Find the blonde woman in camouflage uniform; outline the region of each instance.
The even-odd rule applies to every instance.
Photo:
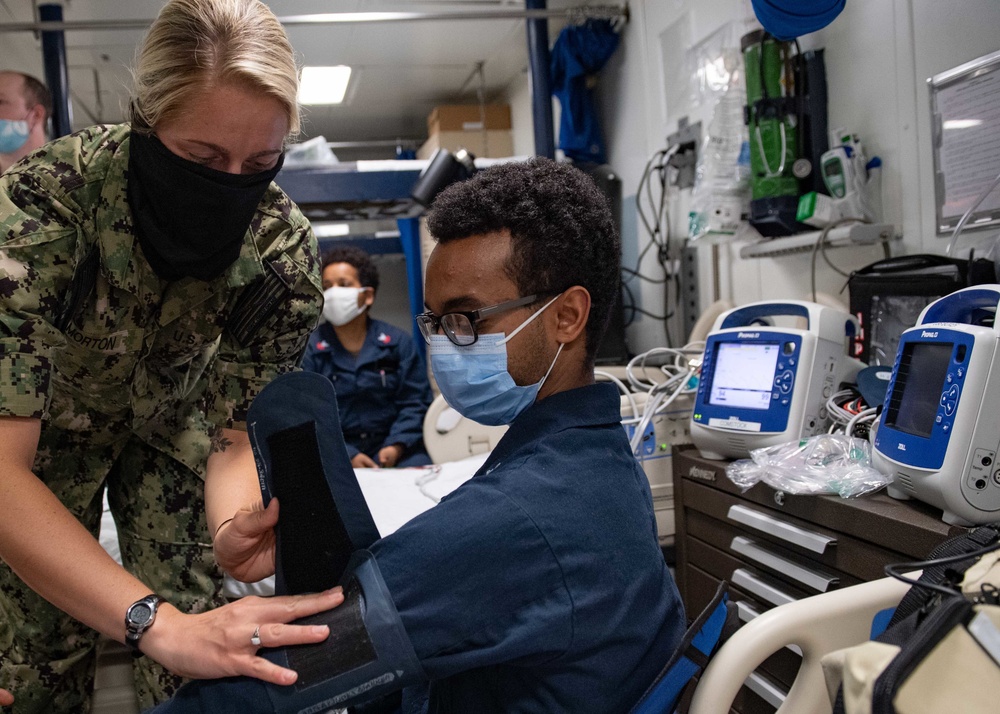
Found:
[[[182,676],[204,678],[243,674],[286,685],[296,676],[256,656],[258,647],[322,641],[328,629],[281,624],[340,604],[339,591],[301,598],[247,599],[223,606],[212,538],[239,539],[248,522],[268,530],[277,520],[276,506],[232,520],[241,505],[256,499],[232,486],[253,464],[244,423],[250,401],[268,381],[297,364],[322,305],[315,236],[303,216],[272,180],[280,167],[285,138],[298,131],[297,73],[288,39],[272,13],[257,0],[173,0],[150,29],[138,56],[129,125],[94,127],[55,141],[0,178],[0,558],[0,687],[11,690],[15,712],[85,712],[92,685],[94,643],[99,633],[124,642],[129,606],[154,592],[161,602],[133,609],[132,644],[148,656],[137,660],[136,681],[143,706],[166,698]],[[96,541],[105,487],[118,527],[125,569],[108,557]]]

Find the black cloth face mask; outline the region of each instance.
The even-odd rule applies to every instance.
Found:
[[[187,276],[206,281],[218,277],[238,258],[247,229],[266,190],[281,168],[285,154],[281,154],[274,168],[254,174],[238,175],[215,170],[175,155],[154,136],[132,132],[130,140],[129,173],[127,181],[127,199],[132,212],[139,243],[150,266],[161,279],[172,281]]]

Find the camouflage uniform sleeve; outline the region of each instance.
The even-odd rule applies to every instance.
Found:
[[[0,415],[41,418],[45,414],[50,394],[51,351],[65,342],[55,325],[62,310],[80,250],[79,236],[84,229],[81,208],[74,204],[68,188],[85,183],[78,163],[45,154],[0,176]]]
[[[246,414],[251,402],[264,386],[280,374],[297,369],[310,334],[318,323],[323,301],[320,276],[317,239],[309,225],[299,213],[299,219],[279,242],[284,247],[275,255],[264,255],[265,269],[278,273],[286,288],[274,312],[258,330],[242,341],[228,329],[224,330],[218,354],[207,392],[206,415],[210,423],[227,428],[245,429]]]

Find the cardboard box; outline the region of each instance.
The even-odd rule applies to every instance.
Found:
[[[434,108],[428,117],[428,136],[440,132],[490,130],[510,130],[512,126],[510,106],[506,104],[492,104],[481,107],[475,103],[470,105],[442,105]]]
[[[443,148],[453,152],[464,149],[476,157],[487,158],[501,158],[513,156],[513,137],[510,130],[487,130],[485,131],[445,131],[433,133],[417,152],[417,159],[430,159],[438,148]]]

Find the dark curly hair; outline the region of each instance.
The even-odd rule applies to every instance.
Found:
[[[346,263],[354,267],[358,274],[358,278],[362,287],[370,287],[377,293],[380,279],[378,270],[369,254],[355,246],[346,245],[333,247],[324,254],[321,272],[328,266],[335,263]]]
[[[591,295],[591,309],[586,328],[586,352],[588,361],[593,363],[620,288],[620,241],[606,197],[589,176],[574,167],[542,158],[535,158],[528,161],[499,164],[477,173],[470,179],[450,186],[437,196],[427,217],[427,225],[433,237],[441,243],[506,230],[511,235],[511,249],[504,270],[522,295],[559,293],[577,284],[586,288]]]

